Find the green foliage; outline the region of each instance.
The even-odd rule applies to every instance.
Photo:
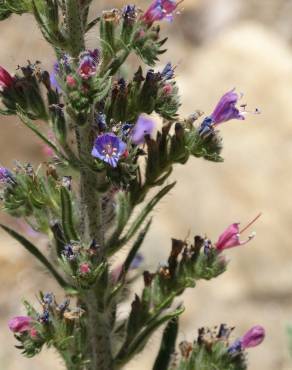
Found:
[[[134,76],[133,80],[127,84],[122,80],[118,81],[113,87],[105,102],[105,111],[108,123],[112,120],[119,122],[135,122],[141,113],[145,113],[149,114],[156,112],[164,118],[168,120],[173,120],[177,118],[177,113],[180,105],[178,93],[178,89],[176,83],[173,79],[166,80],[160,72],[148,71],[146,77],[143,76],[142,68],[140,67]]]
[[[180,358],[176,359],[175,356],[173,362],[169,368],[169,370],[208,370],[212,369],[225,370],[246,370],[247,366],[244,351],[240,350],[233,352],[229,352],[229,336],[232,330],[226,328],[225,325],[221,325],[219,331],[202,328],[199,331],[198,339],[191,343],[185,341],[180,343],[180,350],[181,354]],[[221,335],[220,330],[222,328],[227,331]]]
[[[13,14],[17,14],[22,15],[20,14],[31,12],[32,8],[32,1],[30,0],[0,0],[0,21],[1,21],[7,18]]]
[[[18,163],[12,179],[3,190],[2,196],[3,208],[9,214],[16,217],[23,217],[39,231],[46,232],[49,230],[51,220],[60,217],[61,209],[60,210],[59,191],[60,185],[62,180],[58,177],[56,170],[52,168],[48,170],[47,175],[44,177],[39,169],[36,173],[30,164],[23,166],[19,163]]]
[[[66,187],[61,187],[60,192],[61,201],[62,217],[62,225],[66,242],[70,243],[72,241],[77,241],[79,240],[74,223],[73,209],[71,196],[69,192]]]
[[[30,63],[26,66],[20,68],[20,72],[17,73],[11,87],[1,90],[0,95],[2,103],[6,109],[1,111],[1,114],[14,115],[20,110],[29,118],[34,120],[39,119],[47,120],[47,111],[44,99],[43,99],[40,82],[41,82],[41,77],[39,74],[39,61],[34,64]]]
[[[167,262],[160,265],[155,273],[144,271],[144,286],[140,295],[136,294],[128,316],[120,318],[120,306],[133,294],[129,284],[141,276],[140,269],[133,273],[133,262],[143,243],[151,225],[150,214],[161,200],[174,188],[175,182],[167,183],[175,164],[185,164],[191,156],[221,163],[222,142],[212,117],[198,125],[194,122],[202,115],[198,112],[185,119],[179,117],[180,98],[174,74],[175,69],[169,62],[161,72],[151,68],[144,72],[141,65],[133,76],[121,69],[130,54],[135,54],[148,66],[154,67],[164,49],[165,39],[160,39],[160,29],[155,20],[147,20],[136,6],[105,11],[88,23],[88,17],[91,0],[0,0],[0,21],[13,14],[32,13],[45,39],[53,46],[57,60],[54,71],[57,84],[52,83],[49,72],[41,70],[40,61],[21,68],[13,78],[3,68],[0,95],[2,105],[1,114],[15,115],[54,152],[54,157],[47,159],[45,175],[40,168],[35,172],[31,165],[18,165],[13,173],[1,167],[0,180],[3,209],[12,216],[24,218],[34,229],[48,234],[52,261],[45,256],[27,239],[4,225],[0,226],[48,269],[67,294],[66,300],[59,305],[53,295],[40,293],[41,313],[25,301],[26,312],[31,319],[29,326],[15,334],[24,355],[31,357],[39,353],[43,346],[54,347],[60,354],[69,370],[107,370],[120,369],[145,347],[151,336],[161,326],[166,325],[153,370],[246,370],[245,356],[241,348],[230,351],[228,338],[231,331],[222,326],[219,333],[201,329],[198,338],[193,344],[187,343],[180,344],[181,358],[175,357],[175,347],[178,330],[178,318],[185,309],[180,305],[175,305],[175,299],[188,288],[194,288],[200,279],[209,280],[221,275],[226,269],[226,261],[209,239],[196,236],[192,244],[172,238],[172,248]],[[133,138],[134,126],[141,114],[157,113],[163,122],[154,135],[141,128],[141,140],[138,144]],[[99,22],[99,49],[86,50],[85,34]],[[111,268],[114,258],[124,247],[128,247],[128,252],[122,264]],[[110,133],[117,141],[117,145],[104,141],[99,148],[97,138]],[[53,132],[53,138],[44,134],[37,120],[43,121]],[[155,187],[160,187],[154,195],[150,192]],[[164,9],[161,18],[170,14]],[[75,306],[70,306],[69,296],[74,302]],[[57,270],[63,270],[64,278]]]
[[[126,325],[124,325],[125,335],[125,339],[117,358],[118,363],[124,363],[124,361],[128,361],[130,357],[141,350],[143,346],[136,348],[137,343],[143,343],[144,334],[151,335],[153,326],[156,327],[169,320],[164,320],[166,314],[165,310],[170,308],[175,298],[183,293],[186,288],[194,287],[197,281],[201,279],[209,280],[225,272],[226,264],[214,247],[206,249],[206,240],[196,236],[194,245],[189,246],[183,241],[173,239],[171,252],[166,266],[160,266],[157,272],[153,274],[148,271],[144,272],[144,288],[140,298],[137,294],[132,304],[131,311]],[[180,308],[172,313],[172,317],[176,317],[182,312]]]

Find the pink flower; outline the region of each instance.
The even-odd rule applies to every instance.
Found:
[[[77,83],[74,77],[70,75],[69,74],[66,78],[67,85],[72,88],[76,87]]]
[[[168,95],[172,93],[173,89],[173,86],[170,84],[166,84],[163,88],[163,90],[164,94]]]
[[[21,333],[26,332],[31,330],[31,326],[32,318],[27,316],[17,316],[8,321],[8,325],[10,330],[15,333]]]
[[[215,244],[216,250],[221,251],[238,246],[243,245],[247,243],[252,239],[254,238],[255,234],[256,233],[252,233],[249,237],[248,235],[248,239],[244,241],[240,241],[240,234],[241,234],[248,228],[259,218],[261,214],[258,214],[244,229],[240,230],[239,227],[240,223],[234,223],[229,226],[219,237],[218,241]]]
[[[169,20],[173,20],[173,14],[177,7],[180,2],[177,2],[177,0],[153,0],[149,7],[142,17],[142,18],[147,24],[151,25],[153,22],[158,21],[165,19]]]
[[[31,338],[35,339],[35,337],[36,339],[38,335],[38,331],[34,328],[31,328],[29,333],[30,333]]]
[[[241,347],[244,349],[253,347],[257,346],[262,343],[265,337],[265,330],[262,326],[258,325],[257,325],[253,327],[241,338],[240,343],[241,341]]]
[[[79,270],[81,274],[86,274],[90,273],[91,269],[89,264],[87,263],[83,263],[79,266]]]
[[[7,88],[11,87],[13,85],[14,79],[7,70],[0,66],[0,89]]]

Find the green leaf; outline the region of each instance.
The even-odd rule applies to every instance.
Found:
[[[171,359],[171,355],[174,353],[177,336],[178,333],[179,321],[178,317],[175,317],[171,320],[170,320],[165,329],[162,337],[160,349],[156,359],[153,368],[153,370],[167,370]]]
[[[28,118],[23,110],[18,106],[17,109],[17,114],[18,116],[25,125],[31,130],[40,138],[51,148],[52,148],[57,155],[61,158],[67,161],[69,161],[50,140],[46,138],[46,136],[41,133],[32,121]]]
[[[36,258],[50,271],[57,281],[62,287],[64,287],[68,286],[68,285],[65,281],[59,274],[48,260],[31,242],[15,231],[8,227],[0,223],[0,227],[16,240],[30,253]]]
[[[131,265],[131,264],[140,248],[149,229],[151,225],[152,221],[152,219],[150,219],[143,230],[140,232],[129,253],[124,263],[123,268],[121,273],[124,275],[127,273]]]
[[[164,187],[152,198],[135,219],[127,233],[122,239],[121,242],[122,246],[124,244],[132,238],[139,228],[144,221],[147,216],[153,209],[156,205],[165,195],[169,193],[170,190],[175,186],[176,182],[174,182]]]
[[[108,245],[107,249],[111,249],[111,246],[115,246],[123,230],[129,219],[131,212],[131,208],[128,193],[126,192],[120,192],[117,194],[116,221],[116,226],[112,234],[109,238],[107,243]]]
[[[75,230],[73,219],[73,213],[71,196],[69,192],[65,187],[61,187],[60,193],[61,197],[62,217],[62,223],[64,234],[65,237],[67,242],[80,240]]]
[[[162,325],[168,321],[181,315],[185,311],[184,307],[180,307],[176,309],[176,310],[165,315],[152,322],[141,332],[136,337],[126,348],[122,347],[122,348],[116,359],[116,363],[120,366],[126,363],[136,354],[142,351],[150,337],[157,328]]]

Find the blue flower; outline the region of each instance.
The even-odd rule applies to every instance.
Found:
[[[140,115],[132,131],[131,136],[132,142],[137,145],[141,144],[143,143],[145,139],[145,135],[151,135],[155,127],[155,122],[151,119],[147,117],[144,115]]]
[[[143,255],[142,254],[138,252],[135,256],[130,266],[130,269],[135,269],[139,268],[142,263],[143,263],[144,259]]]
[[[166,79],[164,80],[169,80],[173,78],[174,76],[174,69],[171,63],[169,62],[168,62],[161,73],[162,78]]]
[[[127,147],[126,143],[125,143],[114,134],[112,133],[106,133],[97,137],[95,141],[94,146],[91,153],[93,157],[97,158],[107,163],[112,167],[117,167],[118,162],[123,155],[125,154]]]

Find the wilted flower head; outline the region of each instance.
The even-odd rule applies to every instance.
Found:
[[[151,135],[155,127],[155,122],[151,119],[144,115],[140,115],[131,133],[131,138],[133,143],[137,145],[141,144],[143,143],[145,139],[145,135]]]
[[[240,230],[239,227],[240,223],[234,223],[232,224],[220,235],[218,240],[215,244],[216,250],[221,251],[238,246],[243,245],[247,243],[252,239],[254,238],[255,234],[256,233],[252,233],[249,237],[248,235],[248,239],[244,241],[240,241],[240,234],[242,233],[248,228],[259,218],[261,214],[258,214],[244,229]]]
[[[2,89],[11,87],[13,85],[14,79],[7,70],[0,66],[0,90]]]
[[[142,17],[142,18],[147,24],[151,24],[156,21],[160,21],[161,20],[166,19],[170,21],[173,20],[173,13],[176,9],[179,3],[177,0],[153,0],[150,6],[147,10]]]
[[[125,143],[114,134],[112,133],[104,133],[106,134],[99,135],[96,139],[91,153],[93,157],[98,158],[107,163],[113,167],[117,167],[118,162],[123,155],[126,151],[127,147],[126,143]]]
[[[16,316],[9,320],[8,325],[10,330],[15,333],[22,333],[30,330],[31,328],[31,326],[32,318],[27,316]]]
[[[95,75],[96,73],[96,69],[100,59],[100,53],[98,49],[93,49],[95,50],[90,50],[86,51],[80,55],[80,61],[78,69],[78,73],[83,79],[87,79]]]
[[[236,106],[237,103],[241,96],[235,92],[235,89],[232,89],[232,90],[224,94],[219,101],[210,117],[212,120],[213,125],[217,125],[224,122],[234,119],[244,120],[245,119],[244,112],[239,110]]]

